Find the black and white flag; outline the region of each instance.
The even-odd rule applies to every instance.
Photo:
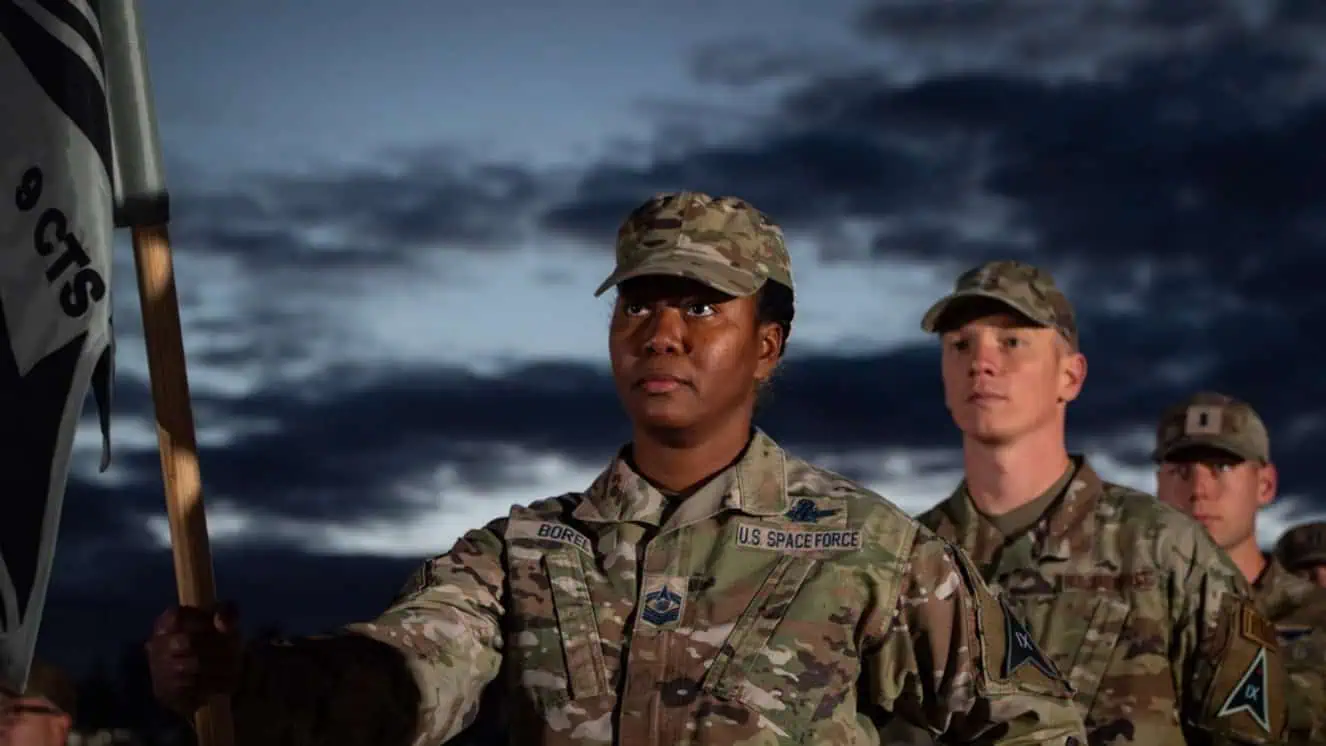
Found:
[[[50,577],[74,437],[88,389],[94,389],[101,419],[103,471],[109,463],[109,396],[114,367],[110,288],[111,252],[113,236],[112,141],[104,72],[103,43],[95,0],[0,0],[0,379],[0,624],[0,684],[19,690],[26,684]]]

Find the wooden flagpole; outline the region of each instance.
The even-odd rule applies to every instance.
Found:
[[[146,57],[136,0],[118,0],[100,4],[106,79],[115,152],[113,181],[116,205],[116,226],[131,229],[149,370],[178,593],[180,604],[211,610],[217,601],[203,500],[194,421],[189,390],[177,292],[168,226],[170,208],[156,128]],[[228,697],[216,697],[194,715],[199,746],[236,746]]]
[[[131,227],[152,393],[154,405],[179,603],[204,609],[214,608],[217,598],[203,500],[194,421],[189,392],[179,310],[167,223]],[[227,697],[215,698],[195,714],[195,726],[200,746],[234,746],[233,725]]]

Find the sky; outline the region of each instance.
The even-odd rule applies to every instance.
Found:
[[[1317,0],[1117,0],[1089,4],[999,0],[770,0],[465,4],[418,0],[322,0],[315,15],[293,2],[140,2],[173,205],[175,261],[218,593],[239,603],[246,627],[313,633],[377,613],[419,562],[514,505],[586,487],[629,434],[606,373],[609,300],[591,294],[609,271],[617,222],[653,192],[685,188],[746,197],[785,227],[794,264],[798,308],[787,360],[758,423],[792,452],[857,478],[914,513],[944,499],[961,478],[959,436],[942,404],[937,344],[918,329],[921,315],[963,269],[994,257],[1029,260],[1052,272],[1077,306],[1090,370],[1083,397],[1069,408],[1069,443],[1109,479],[1150,491],[1155,480],[1147,455],[1160,411],[1200,388],[1248,399],[1269,424],[1282,497],[1263,512],[1258,538],[1269,544],[1285,527],[1326,514],[1318,446],[1326,432],[1319,280],[1326,270],[1326,7]],[[99,474],[100,439],[91,407],[78,439],[38,655],[77,669],[144,637],[175,592],[131,253],[120,235],[113,283],[118,344],[113,465]]]

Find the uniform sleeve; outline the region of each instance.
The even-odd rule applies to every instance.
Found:
[[[504,572],[501,520],[467,534],[447,553],[428,561],[416,572],[391,607],[372,622],[350,625],[333,636],[259,644],[247,651],[243,679],[233,703],[237,743],[254,746],[439,746],[473,723],[484,687],[497,676],[501,664]]]
[[[1204,534],[1177,544],[1168,557],[1173,566],[1170,604],[1174,612],[1174,642],[1171,652],[1174,681],[1179,690],[1183,721],[1191,744],[1281,744],[1286,734],[1288,678],[1276,630],[1257,608],[1248,585],[1229,560]],[[1184,544],[1192,548],[1191,552],[1182,550]]]
[[[966,555],[929,532],[921,532],[903,574],[896,607],[867,615],[868,631],[862,657],[872,701],[884,711],[946,742],[1016,745],[1078,746],[1087,743],[1083,724],[1071,697],[1071,688],[1005,604],[983,582]]]
[[[1287,741],[1294,746],[1326,743],[1326,627],[1320,627],[1288,641],[1282,641],[1290,683],[1290,691]]]

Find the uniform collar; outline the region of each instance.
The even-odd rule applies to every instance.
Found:
[[[1072,455],[1074,473],[1060,497],[1051,503],[1045,513],[1030,530],[1033,540],[1035,557],[1066,560],[1072,556],[1075,538],[1083,534],[1078,530],[1087,518],[1095,513],[1104,491],[1104,482],[1081,455]],[[965,478],[941,507],[940,535],[965,547],[989,545],[989,541],[1001,542],[1003,537],[975,510]],[[982,536],[989,532],[993,536]]]
[[[685,499],[677,511],[689,519],[730,509],[754,516],[770,516],[782,514],[790,510],[786,487],[786,454],[774,441],[759,429],[755,429],[751,439],[739,460]],[[608,468],[597,477],[573,512],[574,518],[591,523],[642,523],[659,526],[669,498],[634,470],[626,457],[627,447],[623,447]]]

